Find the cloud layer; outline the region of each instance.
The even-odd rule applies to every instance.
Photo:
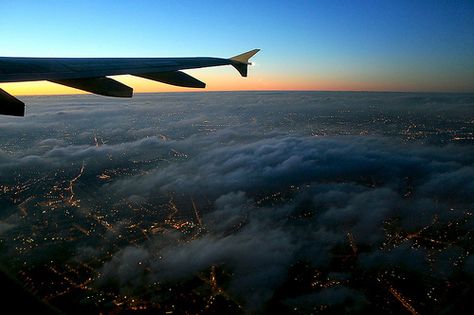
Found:
[[[419,146],[404,144],[384,138],[335,138],[285,137],[260,140],[244,144],[206,146],[205,152],[185,161],[154,170],[148,174],[117,181],[107,188],[120,194],[141,194],[145,196],[175,192],[190,196],[205,196],[213,201],[214,206],[210,212],[204,214],[202,220],[207,232],[204,236],[184,243],[174,242],[161,248],[152,241],[139,248],[148,252],[149,281],[175,280],[191,276],[213,265],[225,265],[233,271],[231,290],[253,307],[261,307],[284,281],[289,267],[302,260],[320,268],[330,268],[334,249],[348,244],[348,232],[358,247],[365,248],[358,256],[356,265],[362,268],[403,268],[428,276],[435,272],[442,274],[455,268],[451,261],[435,271],[428,260],[430,249],[416,245],[406,236],[420,231],[436,222],[439,227],[466,219],[465,211],[473,206],[474,186],[472,148]],[[395,219],[400,223],[400,234],[406,237],[393,246],[384,246],[389,238],[385,223]],[[124,264],[126,252],[137,249],[128,247],[104,267],[104,275],[120,276],[112,270],[121,270],[117,265]],[[267,205],[259,203],[259,197],[283,193],[288,195]],[[296,219],[303,211],[311,214],[303,219]],[[470,220],[463,228],[465,233],[473,226]]]

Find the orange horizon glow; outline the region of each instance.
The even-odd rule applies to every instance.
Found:
[[[128,75],[114,76],[113,78],[133,88],[135,93],[183,92],[230,91],[354,91],[390,91],[423,92],[429,91],[436,92],[446,92],[446,85],[425,83],[425,85],[413,84],[406,80],[402,82],[394,80],[379,80],[375,82],[371,81],[351,78],[341,78],[329,75],[316,75],[304,77],[300,75],[280,73],[274,74],[251,72],[247,78],[242,78],[232,70],[219,68],[208,70],[200,69],[185,71],[193,76],[206,83],[206,89],[183,88]],[[35,81],[33,82],[7,83],[0,84],[0,88],[15,96],[65,95],[90,94],[90,93],[46,81]],[[461,92],[463,88],[452,86],[451,92]]]

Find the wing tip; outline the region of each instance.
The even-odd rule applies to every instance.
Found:
[[[230,58],[228,59],[232,62],[231,63],[237,70],[241,75],[243,77],[247,77],[248,75],[248,65],[252,65],[249,61],[250,57],[251,58],[261,50],[259,49],[254,49],[249,51],[248,51],[239,55]]]
[[[249,59],[259,52],[262,49],[254,49],[241,54],[240,54],[230,58],[229,59],[233,61],[242,63],[249,64]]]

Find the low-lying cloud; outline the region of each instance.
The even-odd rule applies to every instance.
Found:
[[[465,217],[465,210],[473,206],[474,198],[473,153],[471,148],[418,146],[413,144],[405,144],[385,138],[345,137],[341,138],[282,137],[260,140],[244,144],[208,145],[199,153],[184,161],[155,169],[148,174],[117,181],[105,188],[115,193],[147,196],[175,192],[192,197],[206,196],[214,205],[210,212],[203,214],[202,220],[207,232],[201,237],[183,243],[176,241],[164,246],[156,245],[153,239],[139,248],[148,252],[147,267],[150,271],[145,281],[167,281],[187,278],[214,265],[228,267],[233,273],[230,290],[244,301],[250,309],[259,309],[285,280],[289,268],[299,261],[306,261],[317,267],[329,269],[334,249],[348,244],[348,232],[358,247],[365,249],[358,256],[356,265],[364,269],[402,268],[428,276],[438,267],[437,274],[452,274],[453,261],[430,267],[429,248],[417,247],[408,239],[392,247],[384,245],[388,237],[385,223],[396,218],[405,234],[418,233],[436,220],[437,224],[445,225]],[[121,277],[113,270],[120,270],[125,251],[138,250],[133,248],[127,248],[102,268],[105,276]],[[260,196],[289,191],[289,196],[270,206],[258,205]],[[333,303],[344,299],[342,292],[354,292],[352,288],[339,287],[332,293],[318,293],[314,303],[336,293],[342,296]],[[306,219],[295,219],[302,211],[312,212]],[[365,301],[364,292],[357,292],[357,300]]]

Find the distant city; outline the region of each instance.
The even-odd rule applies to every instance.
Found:
[[[301,92],[210,92],[188,93],[139,94],[132,100],[115,100],[90,95],[26,97],[28,106],[26,118],[0,117],[0,265],[36,297],[66,314],[100,313],[105,314],[219,314],[264,313],[308,314],[365,313],[410,314],[459,313],[466,310],[474,293],[474,95],[431,93]]]

